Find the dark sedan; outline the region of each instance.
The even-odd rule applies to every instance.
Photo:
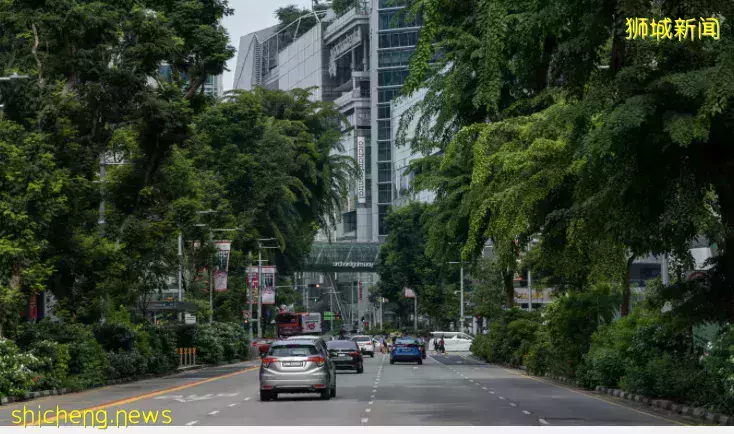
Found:
[[[349,340],[336,340],[334,341],[329,341],[326,343],[330,358],[336,369],[353,369],[357,371],[357,373],[363,373],[364,369],[363,361],[363,357],[359,347],[356,342]]]

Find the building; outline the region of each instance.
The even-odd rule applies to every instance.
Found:
[[[383,242],[387,234],[385,218],[390,207],[408,200],[406,192],[411,178],[404,170],[411,159],[409,149],[395,150],[394,139],[399,113],[393,114],[393,106],[408,72],[408,61],[417,44],[420,19],[408,20],[398,15],[407,2],[391,0],[364,0],[338,15],[332,10],[314,11],[286,27],[272,26],[241,37],[233,88],[248,90],[261,86],[271,89],[289,90],[295,88],[317,87],[312,98],[334,102],[349,121],[343,130],[344,153],[355,158],[359,163],[362,176],[354,185],[335,231],[329,238],[321,232],[315,241],[342,243],[362,249]],[[304,276],[305,281],[322,283],[342,291],[341,301],[357,313],[356,318],[367,320],[377,307],[368,302],[370,288],[377,280],[376,273],[339,271],[318,276]],[[316,25],[302,33],[292,32],[307,21],[311,23],[315,17]],[[402,102],[395,110],[401,113],[409,106]],[[344,246],[345,260],[355,250]]]
[[[204,93],[215,98],[220,98],[223,94],[223,88],[222,75],[218,75],[216,76],[209,76],[204,83]],[[160,77],[169,82],[172,80],[172,75],[171,66],[165,63],[160,65],[158,69]]]

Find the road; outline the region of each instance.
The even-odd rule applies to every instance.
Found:
[[[171,425],[290,425],[309,426],[374,425],[379,426],[414,425],[512,425],[529,426],[552,425],[644,425],[653,426],[692,423],[678,417],[611,397],[571,389],[545,381],[525,376],[521,372],[484,364],[463,355],[429,356],[421,366],[413,364],[389,364],[387,358],[379,354],[372,358],[366,357],[364,374],[348,372],[340,373],[337,380],[337,397],[328,401],[321,400],[315,395],[280,395],[277,401],[260,402],[258,395],[258,365],[254,362],[199,370],[167,377],[113,386],[81,393],[50,397],[0,407],[0,426],[14,423],[12,412],[26,406],[32,409],[83,409],[106,410],[111,420],[119,410],[131,411],[170,410]]]

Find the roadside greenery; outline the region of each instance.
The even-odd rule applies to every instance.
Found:
[[[0,341],[0,396],[23,396],[26,392],[65,388],[80,390],[105,384],[110,380],[139,378],[146,375],[159,375],[175,372],[180,363],[177,348],[197,348],[197,364],[215,364],[248,360],[251,356],[246,330],[236,324],[226,323],[217,323],[202,325],[175,325],[157,326],[149,324],[107,323],[90,326],[79,324],[61,324],[45,320],[35,324],[24,324],[16,342],[5,339]]]

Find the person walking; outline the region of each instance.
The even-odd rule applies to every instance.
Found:
[[[445,343],[443,338],[442,336],[439,342],[439,350],[442,355],[445,351]]]

